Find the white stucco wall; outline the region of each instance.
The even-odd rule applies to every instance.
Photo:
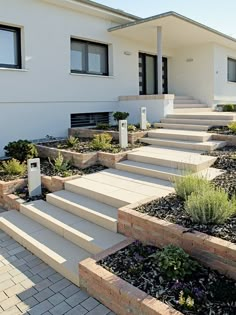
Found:
[[[236,60],[236,51],[222,46],[216,45],[214,45],[214,102],[215,104],[226,103],[236,103],[236,83],[228,81],[228,75],[227,71],[228,67],[227,64],[227,60],[229,57]]]
[[[151,52],[155,48],[142,47],[142,44],[121,38],[110,33],[106,30],[113,25],[111,21],[103,18],[90,15],[77,11],[60,7],[38,0],[0,0],[0,24],[22,27],[22,38],[23,70],[8,70],[0,69],[0,157],[3,153],[2,149],[8,142],[22,138],[30,139],[41,138],[48,134],[54,136],[65,136],[70,123],[70,113],[115,111],[118,104],[118,96],[123,95],[135,95],[139,94],[138,59],[138,51],[145,51]],[[77,37],[109,44],[110,76],[106,77],[70,74],[70,37]],[[124,51],[129,51],[132,55],[125,55]]]
[[[200,99],[200,101],[209,105],[210,106],[212,105],[213,95],[213,84],[214,86],[213,77],[214,66],[213,59],[213,45],[209,44],[207,45],[186,47],[182,47],[173,51],[173,54],[169,61],[170,74],[169,79],[169,92],[177,95],[186,96],[192,96],[197,99]]]

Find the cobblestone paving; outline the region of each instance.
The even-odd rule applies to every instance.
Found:
[[[13,239],[0,230],[0,315],[15,315],[22,314],[39,315],[43,314],[48,315],[60,315],[64,314],[71,315],[115,315],[114,313],[66,279],[50,267],[37,257],[32,254]]]

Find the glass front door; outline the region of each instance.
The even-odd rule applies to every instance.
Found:
[[[158,56],[141,53],[139,55],[139,89],[140,95],[150,95],[157,94],[157,57]],[[163,93],[166,94],[168,93],[167,74],[167,58],[163,58]]]

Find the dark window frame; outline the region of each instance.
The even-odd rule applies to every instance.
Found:
[[[21,29],[16,27],[9,26],[0,24],[0,30],[11,32],[15,33],[16,34],[16,38],[17,62],[15,65],[11,64],[8,64],[0,63],[0,68],[20,69],[22,68],[22,61],[21,44]]]
[[[87,68],[83,71],[70,69],[71,73],[83,74],[94,75],[105,76],[109,76],[109,45],[107,44],[100,43],[96,42],[83,40],[74,38],[71,38],[71,39],[70,43],[72,47],[72,41],[77,42],[85,44],[85,68]],[[102,73],[100,73],[92,72],[88,70],[89,68],[88,58],[89,54],[88,52],[89,48],[89,45],[97,46],[106,48],[105,49],[106,54],[105,57],[105,62],[107,71]]]
[[[235,76],[235,80],[230,80],[229,75],[229,61],[233,61],[235,65],[235,69],[236,67],[236,59],[234,59],[230,57],[228,57],[227,60],[227,78],[228,82],[236,83],[236,78]]]

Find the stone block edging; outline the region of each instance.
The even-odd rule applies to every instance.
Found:
[[[80,138],[92,138],[97,134],[107,133],[111,135],[113,139],[119,141],[119,133],[118,131],[106,130],[100,130],[84,128],[69,128],[68,131],[69,136],[76,136]],[[145,131],[129,132],[128,133],[128,142],[131,144],[133,144],[143,137],[147,136],[148,132],[148,130]]]
[[[217,134],[213,134],[212,136],[212,140],[221,141],[226,141],[228,145],[235,146],[236,146],[236,135],[229,135]]]
[[[109,308],[118,315],[131,315],[129,314],[138,315],[179,315],[183,314],[179,312],[135,287],[105,269],[101,266],[97,264],[98,261],[110,255],[127,246],[133,242],[132,238],[122,242],[111,248],[101,253],[83,261],[79,264],[80,282],[80,287]]]
[[[143,200],[142,203],[136,203],[123,207],[118,210],[118,232],[127,236],[141,241],[147,244],[154,245],[158,247],[162,247],[173,244],[182,248],[192,256],[205,265],[236,280],[236,244],[230,242],[225,240],[196,231],[193,232],[188,229],[176,224],[171,223],[136,211],[134,209],[141,205],[148,203],[156,199],[156,197],[152,197]]]

